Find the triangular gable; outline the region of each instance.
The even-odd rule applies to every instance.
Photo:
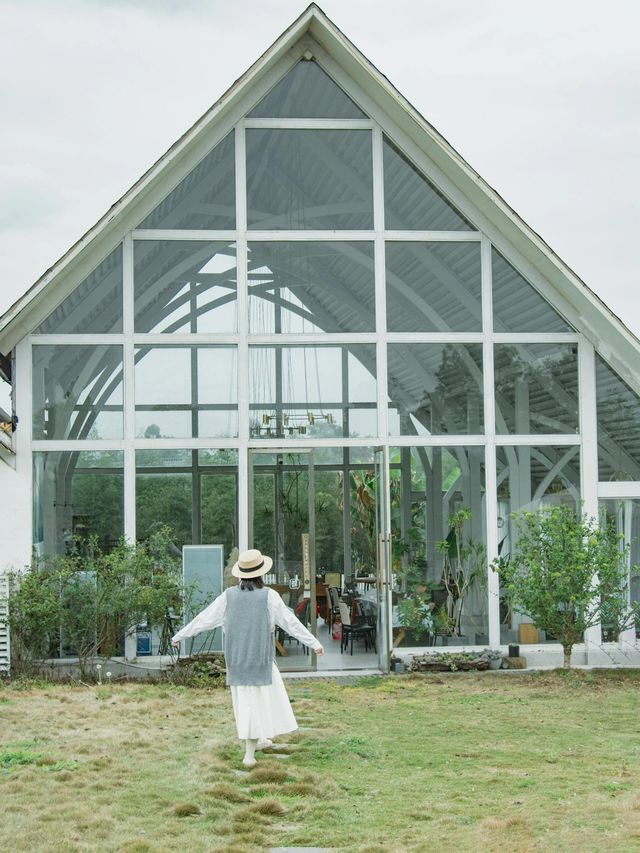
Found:
[[[368,118],[365,114],[316,61],[303,58],[288,71],[248,114],[249,118],[316,118],[349,119]]]
[[[124,233],[137,226],[152,208],[148,200],[155,196],[159,202],[157,188],[174,171],[185,176],[211,149],[211,129],[215,127],[220,141],[232,128],[231,113],[240,108],[245,115],[282,77],[282,63],[288,61],[291,68],[305,53],[316,57],[337,84],[342,85],[364,111],[386,131],[416,165],[427,170],[430,179],[458,208],[474,210],[473,223],[503,252],[579,331],[583,332],[629,382],[637,386],[636,376],[640,371],[640,342],[591,290],[561,260],[333,24],[316,4],[312,4],[223,96],[40,280],[0,318],[0,351],[7,352],[62,300],[71,290],[70,280],[81,281],[115,246]],[[344,86],[343,79],[349,79],[353,85]]]

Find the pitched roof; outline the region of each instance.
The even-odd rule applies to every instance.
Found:
[[[565,314],[627,381],[638,388],[640,371],[640,341],[606,305],[548,245],[462,157],[447,141],[333,23],[316,4],[312,3],[192,127],[48,270],[0,318],[0,351],[6,353],[61,299],[46,298],[62,280],[91,268],[90,259],[97,261],[131,228],[136,226],[142,217],[137,214],[157,183],[205,143],[212,128],[222,122],[260,80],[267,77],[277,63],[293,51],[301,54],[311,43],[324,59],[334,63],[364,92],[383,126],[387,118],[401,135],[409,154],[428,158],[446,184],[450,196],[467,199],[476,211],[475,225],[487,235],[498,249],[507,247],[520,258],[522,270]]]

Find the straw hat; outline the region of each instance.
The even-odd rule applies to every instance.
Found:
[[[269,572],[273,564],[273,560],[269,557],[263,555],[258,549],[250,549],[240,554],[238,560],[233,566],[231,570],[232,575],[238,578],[253,578],[261,576]]]

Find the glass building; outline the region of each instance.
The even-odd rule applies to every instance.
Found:
[[[227,568],[245,547],[258,547],[276,560],[269,581],[321,638],[329,654],[317,662],[284,634],[278,637],[278,660],[284,668],[388,667],[389,653],[451,645],[468,648],[521,643],[531,661],[560,662],[560,645],[505,604],[491,560],[508,554],[514,540],[512,512],[565,501],[594,516],[602,505],[631,543],[630,597],[640,595],[635,569],[640,521],[640,346],[632,334],[316,7],[310,7],[263,56],[77,244],[0,319],[1,373],[10,384],[18,427],[1,447],[0,484],[12,502],[2,517],[2,569],[67,551],[75,536],[91,534],[107,549],[121,538],[140,542],[164,524],[178,553],[187,545],[221,545]],[[582,662],[640,661],[635,628],[613,636],[604,625],[589,630],[575,657]],[[422,630],[409,618],[416,601],[430,613]],[[136,656],[136,636],[122,638],[122,656]],[[155,656],[168,651],[154,634],[149,651]],[[368,638],[349,624],[370,624]]]

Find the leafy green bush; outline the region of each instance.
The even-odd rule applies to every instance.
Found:
[[[171,540],[168,528],[154,532],[147,542],[131,545],[122,539],[111,552],[103,552],[95,540],[76,542],[72,553],[43,559],[26,570],[9,574],[9,619],[13,651],[18,667],[49,657],[63,635],[67,646],[76,651],[82,677],[89,676],[91,661],[97,654],[116,655],[119,638],[143,622],[169,636],[168,614],[171,609],[179,609],[182,602],[182,574],[179,560],[170,546]]]

